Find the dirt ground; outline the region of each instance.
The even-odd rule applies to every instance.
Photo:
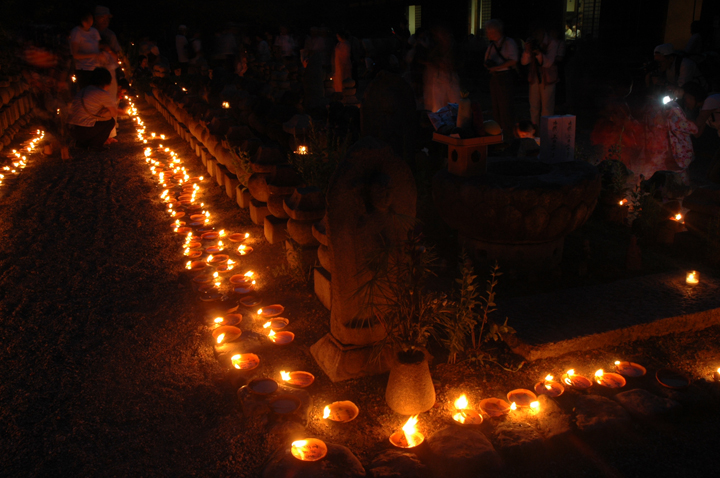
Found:
[[[182,238],[172,233],[168,216],[142,157],[142,145],[133,140],[130,122],[124,122],[119,143],[103,154],[74,151],[72,161],[37,155],[0,200],[0,470],[4,476],[162,476],[259,477],[265,461],[278,446],[257,421],[243,417],[227,372],[215,361],[209,327],[214,311],[195,297],[183,267]],[[262,352],[260,374],[278,379],[279,369],[306,370],[317,376],[309,390],[315,403],[307,434],[349,447],[366,466],[376,453],[390,446],[386,438],[405,421],[384,403],[385,375],[332,384],[315,365],[308,348],[327,332],[329,315],[307,285],[297,284],[278,272],[285,259],[283,244],[268,245],[258,227],[218,187],[205,180],[202,201],[209,205],[216,225],[233,232],[251,232],[254,252],[241,260],[237,269],[256,271],[263,304],[282,303],[296,342],[286,347],[270,346]],[[599,443],[576,440],[569,448],[549,450],[546,459],[508,463],[506,476],[630,477],[635,476],[717,476],[720,459],[717,450],[720,416],[716,407],[685,410],[680,420],[655,423],[634,422],[633,432]],[[420,430],[427,436],[448,424],[447,403],[465,391],[474,403],[488,396],[502,397],[512,388],[531,387],[540,377],[572,368],[587,374],[620,358],[643,363],[650,371],[670,364],[696,379],[705,378],[720,365],[720,327],[714,327],[699,333],[667,336],[610,349],[591,351],[525,365],[517,372],[508,372],[494,365],[433,363],[439,405],[420,417]],[[342,426],[328,424],[320,418],[325,403],[351,399],[361,409],[358,419]],[[166,144],[180,153],[197,176],[203,174],[201,161],[173,134]],[[150,107],[143,107],[140,112],[150,131],[172,135],[172,130]],[[244,333],[262,329],[245,310]],[[500,354],[507,365],[518,365],[518,358]]]

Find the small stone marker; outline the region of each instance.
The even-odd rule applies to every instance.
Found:
[[[451,426],[437,432],[426,440],[431,454],[428,460],[430,467],[436,476],[447,476],[451,470],[453,478],[476,477],[479,470],[497,469],[500,465],[500,458],[490,441],[480,432],[457,426]]]
[[[638,418],[649,419],[662,416],[666,416],[679,411],[682,406],[677,402],[668,398],[661,398],[643,389],[635,389],[620,393],[613,398],[632,415]]]
[[[367,470],[372,478],[429,478],[432,476],[428,467],[421,462],[414,453],[402,450],[396,450],[392,449],[385,451],[373,459]]]
[[[620,427],[627,423],[630,419],[628,412],[615,402],[605,397],[594,395],[587,395],[578,398],[575,406],[576,420],[576,425],[581,432],[591,433],[602,432]]]

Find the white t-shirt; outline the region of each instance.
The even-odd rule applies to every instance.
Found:
[[[517,61],[519,57],[517,45],[513,39],[504,37],[498,42],[491,42],[485,53],[485,60],[491,60],[495,65],[499,65],[511,60]],[[506,71],[510,70],[510,67],[506,67],[496,71]]]
[[[71,51],[82,54],[99,53],[99,42],[101,37],[98,31],[92,27],[87,31],[78,26],[71,31],[70,36]],[[88,58],[84,59],[75,59],[75,69],[82,70],[92,71],[97,66],[95,58]]]
[[[87,127],[93,127],[97,121],[103,121],[111,118],[107,111],[103,114],[99,114],[103,108],[112,109],[116,108],[116,104],[110,93],[102,89],[95,86],[88,86],[77,93],[71,105],[68,120],[69,124]]]
[[[178,34],[176,37],[176,49],[178,58],[178,62],[185,63],[189,61],[187,52],[188,42],[186,36]]]

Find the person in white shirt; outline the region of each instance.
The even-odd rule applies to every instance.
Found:
[[[72,29],[70,35],[70,41],[71,53],[73,57],[75,66],[78,88],[82,89],[89,84],[92,72],[95,68],[99,59],[100,53],[99,48],[100,34],[93,26],[93,13],[87,12],[80,17],[80,25]]]
[[[104,68],[98,68],[91,72],[90,84],[78,92],[71,105],[67,123],[74,125],[72,132],[78,147],[87,148],[94,150],[102,150],[104,145],[115,125],[115,118],[117,114],[117,104],[108,91],[112,82],[112,77],[109,71]]]
[[[189,43],[186,36],[187,31],[187,27],[184,25],[180,25],[178,28],[178,33],[175,40],[176,44],[176,49],[178,61],[181,68],[182,74],[186,74],[187,72],[189,60],[188,53]]]
[[[514,138],[514,129],[515,125],[514,112],[514,101],[516,77],[515,69],[518,59],[518,49],[514,40],[504,36],[504,25],[500,20],[492,19],[485,24],[486,35],[490,43],[485,53],[484,62],[486,68],[491,72],[490,87],[492,104],[493,118],[502,126],[504,143],[509,144]]]
[[[287,28],[283,26],[284,27],[280,27],[280,34],[275,38],[274,46],[280,50],[281,56],[285,57],[289,57],[294,55],[295,43],[292,37],[290,36]]]
[[[554,114],[556,84],[558,80],[558,68],[556,64],[556,56],[558,51],[559,43],[556,39],[550,37],[545,30],[537,28],[525,44],[525,48],[521,60],[522,65],[529,65],[528,72],[529,94],[531,120],[538,128],[540,124],[540,116],[550,116]]]

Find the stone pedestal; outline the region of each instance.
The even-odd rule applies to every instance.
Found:
[[[251,199],[249,208],[251,220],[257,225],[264,225],[264,221],[265,217],[269,215],[269,211],[267,207],[266,203],[258,201],[259,200]]]
[[[392,362],[392,353],[387,347],[377,359],[373,359],[374,346],[370,345],[348,345],[340,343],[332,334],[327,334],[310,348],[311,353],[318,364],[333,382],[356,378],[362,376],[383,373],[390,369]]]
[[[331,301],[332,297],[331,286],[331,273],[323,267],[315,267],[314,272],[314,290],[316,295],[323,305],[329,310],[331,309]]]
[[[278,218],[272,215],[267,215],[264,219],[264,234],[267,241],[271,244],[281,242],[287,239],[287,219],[282,218]]]

